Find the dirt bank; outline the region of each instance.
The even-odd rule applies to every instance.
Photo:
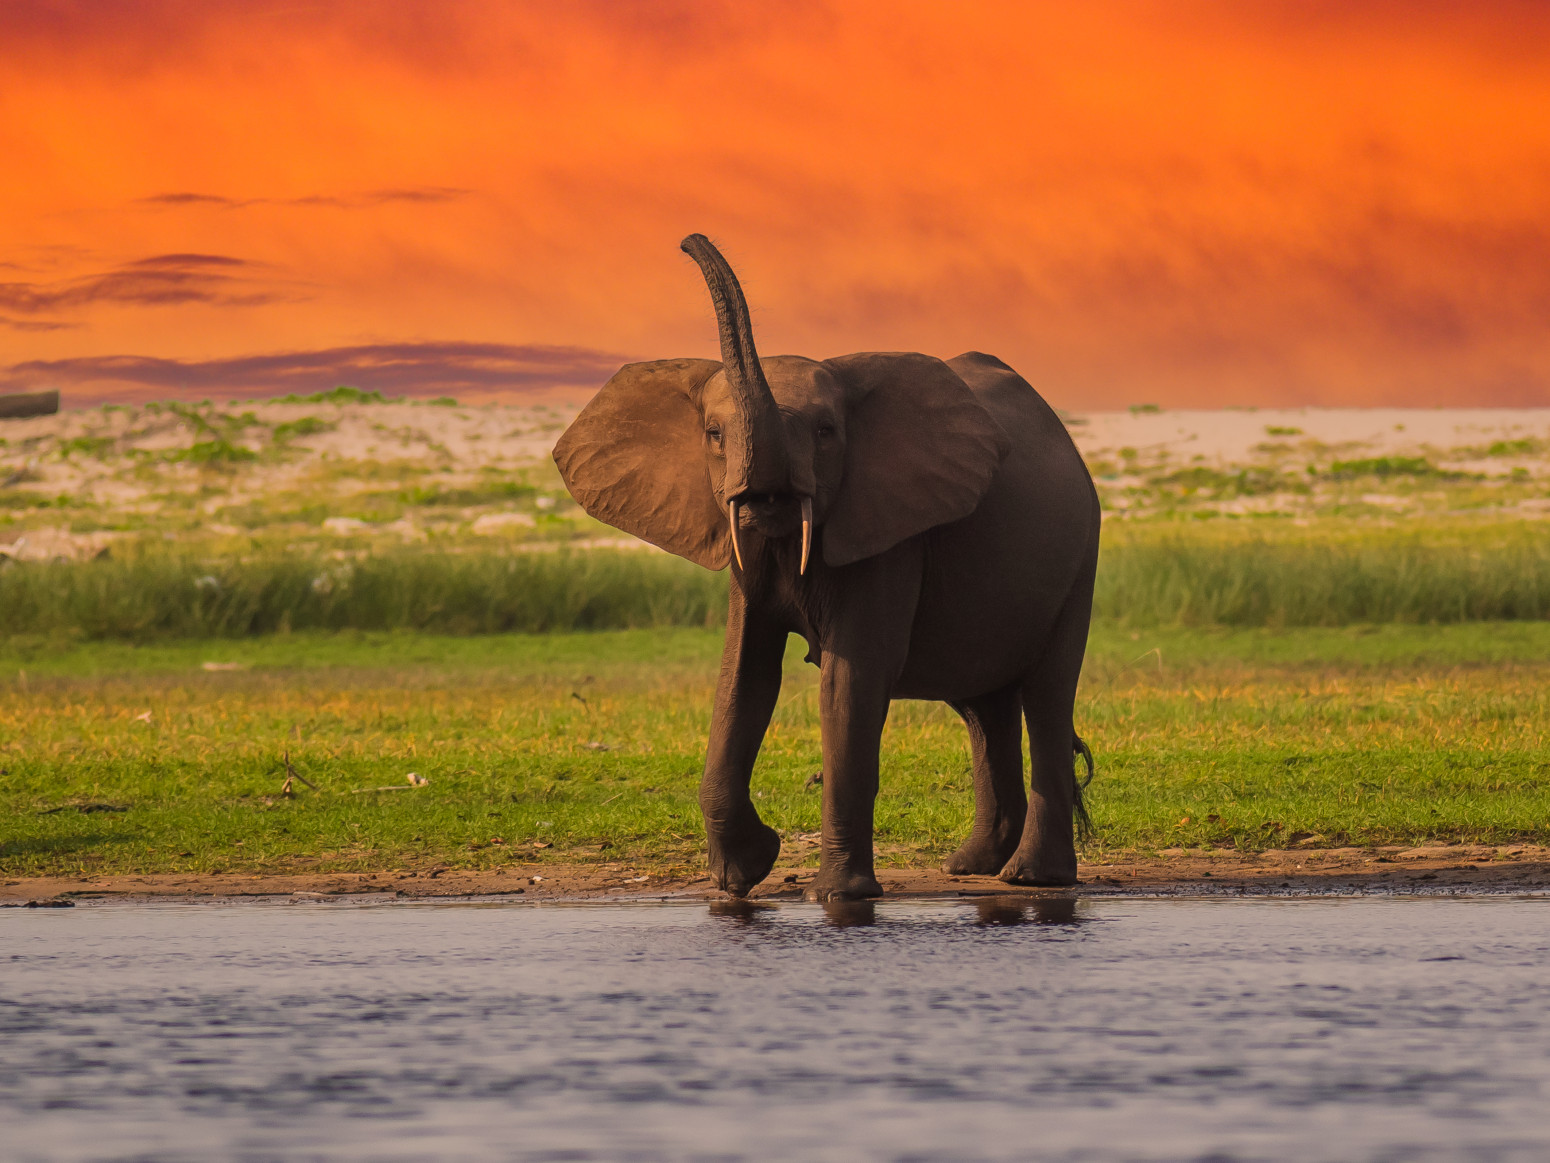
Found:
[[[1115,857],[1108,862],[1082,864],[1079,885],[1069,890],[1014,889],[990,877],[953,877],[935,869],[886,869],[879,874],[888,897],[898,899],[945,898],[1014,892],[1098,896],[1249,893],[1283,895],[1382,892],[1502,892],[1550,890],[1550,848],[1541,846],[1275,851],[1249,855],[1195,851]],[[0,886],[0,906],[76,899],[257,897],[262,896],[440,898],[504,896],[536,901],[721,899],[704,875],[619,865],[514,865],[491,870],[425,869],[362,873],[170,874],[81,877],[8,878]],[[758,899],[795,899],[814,874],[811,868],[779,869],[752,894]]]

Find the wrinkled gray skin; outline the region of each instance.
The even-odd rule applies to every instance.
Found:
[[[1099,535],[1099,505],[1090,477],[1062,422],[1023,378],[992,356],[971,352],[948,361],[907,353],[866,353],[822,361],[790,356],[758,359],[740,286],[721,254],[700,234],[682,243],[706,276],[720,325],[723,360],[662,360],[623,367],[568,428],[554,454],[568,488],[590,514],[711,569],[732,565],[728,625],[700,795],[714,883],[741,897],[768,875],[779,853],[779,836],[761,821],[750,795],[750,777],[779,693],[786,637],[799,633],[820,670],[823,778],[821,868],[806,895],[820,901],[880,896],[874,871],[873,824],[881,733],[893,698],[944,700],[967,722],[972,747],[975,806],[972,832],[945,864],[949,872],[988,874],[1022,885],[1067,885],[1076,881],[1073,704],[1087,637]],[[810,502],[814,525],[811,558],[801,573],[803,500]],[[1031,756],[1031,788],[1024,780],[1021,730],[1026,721]],[[732,513],[742,565],[733,562]]]

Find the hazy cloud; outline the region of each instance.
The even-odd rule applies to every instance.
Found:
[[[86,307],[102,303],[143,306],[160,306],[201,303],[225,306],[251,306],[278,301],[285,297],[272,290],[261,289],[256,281],[257,265],[229,256],[192,253],[171,253],[140,259],[97,274],[54,282],[0,282],[0,308],[27,315]]]
[[[345,47],[340,56],[359,54],[409,66],[422,73],[467,75],[471,69],[529,64],[556,55],[556,47],[580,38],[606,38],[638,52],[685,58],[762,39],[773,30],[802,26],[826,27],[834,0],[787,0],[779,5],[752,5],[732,0],[577,0],[571,3],[492,6],[482,0],[245,0],[241,3],[189,3],[183,0],[9,0],[0,6],[0,59],[25,59],[45,66],[89,57],[120,74],[178,70],[193,62],[215,59],[230,68],[233,25],[256,41],[332,40]]]
[[[618,354],[581,347],[449,342],[421,342],[360,345],[209,360],[183,360],[126,355],[24,361],[0,370],[0,390],[58,387],[80,398],[152,398],[166,396],[263,396],[324,391],[344,383],[393,395],[454,395],[475,397],[563,388],[596,388],[627,360]]]
[[[763,348],[824,355],[860,349],[994,350],[1064,405],[1550,401],[1550,231],[1543,208],[1550,177],[1550,5],[1541,0],[1261,0],[1153,0],[1107,5],[898,5],[879,0],[798,0],[771,6],[724,0],[574,0],[565,4],[476,0],[13,0],[0,6],[0,73],[29,98],[7,110],[6,156],[29,180],[0,189],[0,213],[27,268],[0,269],[0,361],[149,351],[187,361],[262,349],[300,351],[362,337],[515,336],[655,355],[712,353],[715,333],[701,279],[674,244],[692,229],[718,238],[745,283]],[[295,382],[306,368],[122,360],[56,367],[116,391],[223,390],[221,374]],[[469,381],[519,384],[554,368],[423,358],[316,372],[405,390],[470,392]],[[199,263],[184,251],[270,260],[272,267]],[[35,334],[63,319],[90,323],[90,331]],[[161,256],[109,269],[124,253]]]

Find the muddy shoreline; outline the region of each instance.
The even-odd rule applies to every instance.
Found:
[[[1007,885],[991,877],[953,876],[936,869],[883,869],[878,873],[888,899],[940,899],[1005,894],[1106,896],[1209,895],[1327,895],[1331,894],[1550,891],[1550,846],[1515,845],[1279,851],[1251,854],[1181,851],[1110,858],[1107,862],[1081,864],[1079,885],[1063,889],[1033,889]],[[75,900],[276,897],[320,899],[507,897],[537,902],[724,899],[704,875],[625,865],[515,865],[485,870],[431,868],[364,873],[162,874],[95,876],[9,877],[0,882],[0,907]],[[778,868],[752,895],[753,899],[797,899],[816,871],[810,868]]]

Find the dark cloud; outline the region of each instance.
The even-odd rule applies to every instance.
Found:
[[[424,342],[361,345],[210,360],[182,360],[126,355],[24,361],[0,370],[0,391],[58,387],[77,400],[129,398],[266,396],[324,391],[344,383],[393,395],[457,395],[463,398],[600,386],[626,359],[618,354],[581,347],[447,342]]]
[[[291,198],[258,197],[241,199],[205,193],[181,191],[162,193],[138,199],[136,203],[142,205],[177,208],[204,206],[221,209],[243,209],[256,206],[315,207],[354,209],[393,203],[432,204],[451,202],[467,196],[471,191],[463,188],[443,186],[424,186],[380,189],[341,195],[308,195]]]
[[[468,195],[470,190],[455,187],[428,186],[422,187],[384,189],[366,192],[358,197],[362,204],[377,204],[389,202],[436,203],[452,201]]]
[[[80,325],[70,322],[55,320],[14,319],[0,316],[0,327],[16,331],[27,332],[45,332],[69,329]]]
[[[249,261],[228,256],[193,253],[168,253],[135,260],[127,265],[127,269],[179,270],[183,269],[194,270],[216,268],[228,269],[254,266]]]
[[[223,306],[254,306],[296,297],[264,286],[259,265],[228,256],[190,253],[174,253],[145,257],[101,273],[55,282],[0,282],[0,309],[27,315],[76,309],[102,303],[139,306],[162,306],[200,303]]]
[[[154,205],[171,206],[209,205],[220,207],[238,207],[247,203],[221,196],[189,192],[170,192],[137,199],[137,203]]]

